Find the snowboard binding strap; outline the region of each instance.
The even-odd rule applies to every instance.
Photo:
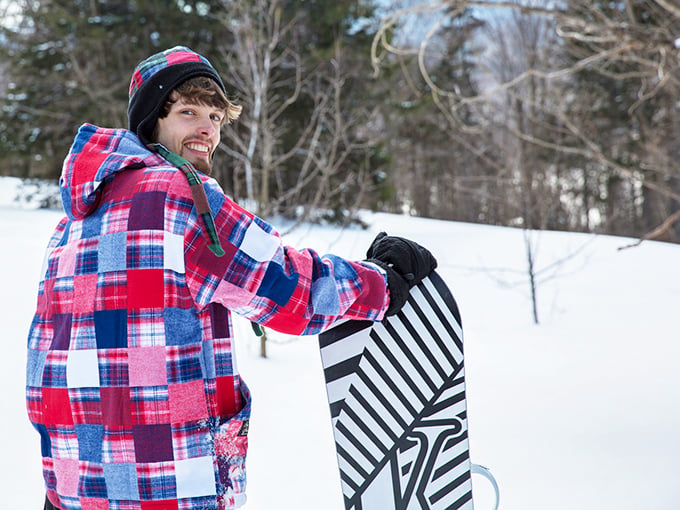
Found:
[[[488,468],[477,464],[471,464],[471,474],[479,474],[486,478],[492,485],[494,489],[495,493],[496,502],[495,503],[494,510],[496,510],[499,508],[499,504],[500,498],[498,485],[494,477]]]

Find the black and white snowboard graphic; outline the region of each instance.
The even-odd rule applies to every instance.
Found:
[[[378,323],[367,321],[344,321],[319,335],[319,341],[346,510],[439,510],[472,509],[471,465],[469,452],[461,318],[453,296],[439,275],[435,272],[412,289],[407,303],[399,313]]]

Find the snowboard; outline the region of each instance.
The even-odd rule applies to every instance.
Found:
[[[379,322],[346,320],[319,334],[320,350],[331,416],[345,510],[375,510],[472,509],[472,466],[469,453],[461,316],[454,297],[440,276],[435,272],[411,289],[408,301],[400,312]]]

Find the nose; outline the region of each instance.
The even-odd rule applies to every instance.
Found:
[[[197,126],[197,130],[200,134],[209,137],[213,137],[216,131],[216,128],[213,121],[208,114],[205,116],[201,116],[200,120]]]

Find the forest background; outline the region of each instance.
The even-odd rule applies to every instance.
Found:
[[[569,0],[536,2],[445,0],[430,1],[312,0],[0,0],[0,175],[57,181],[64,157],[79,125],[86,122],[108,127],[125,127],[129,78],[133,67],[148,55],[181,43],[207,56],[225,79],[230,98],[245,108],[240,120],[225,130],[213,173],[229,195],[264,217],[279,215],[296,220],[353,221],[360,208],[448,220],[542,229],[605,233],[680,243],[680,8],[674,0]]]

